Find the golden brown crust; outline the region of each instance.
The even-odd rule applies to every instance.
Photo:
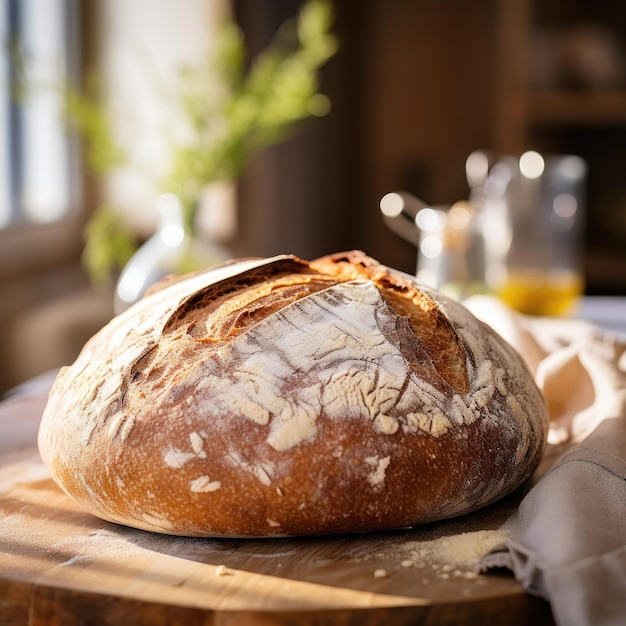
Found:
[[[87,344],[76,362],[59,374],[44,415],[39,438],[41,455],[59,484],[86,509],[106,519],[158,532],[202,536],[264,536],[352,532],[404,527],[465,513],[501,498],[522,483],[536,466],[545,444],[547,416],[543,399],[517,353],[460,305],[419,287],[413,279],[384,267],[355,250],[308,262],[286,255],[269,259],[249,259],[166,285],[111,322]]]

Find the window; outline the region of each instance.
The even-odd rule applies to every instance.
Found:
[[[19,223],[45,224],[54,223],[67,216],[76,204],[77,188],[77,162],[74,145],[63,124],[61,84],[75,74],[78,64],[77,0],[0,0],[0,31],[3,43],[0,71],[0,230]],[[26,70],[29,88],[27,96],[17,97],[14,88],[21,60]]]

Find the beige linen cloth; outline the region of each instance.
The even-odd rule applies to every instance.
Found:
[[[465,305],[514,346],[524,358],[546,397],[550,414],[549,446],[528,491],[517,510],[503,526],[509,532],[507,542],[482,559],[484,568],[508,567],[527,591],[545,597],[550,603],[555,621],[560,626],[626,626],[626,340],[610,335],[587,323],[574,320],[530,318],[514,313],[492,298],[480,296],[469,299]]]

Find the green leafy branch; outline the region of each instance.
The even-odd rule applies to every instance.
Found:
[[[324,116],[329,110],[329,100],[319,92],[319,70],[336,52],[337,40],[329,33],[333,18],[330,3],[319,0],[311,0],[304,5],[295,23],[291,21],[284,24],[270,45],[254,59],[249,70],[246,66],[246,51],[243,36],[235,24],[231,22],[224,25],[218,42],[214,64],[208,67],[208,73],[188,71],[182,75],[181,94],[186,118],[190,126],[189,141],[175,150],[171,172],[165,181],[166,188],[180,197],[190,226],[195,218],[195,203],[206,182],[236,179],[255,153],[267,147],[285,140],[295,132],[297,123],[311,116]]]
[[[191,233],[195,229],[197,205],[203,188],[211,182],[236,180],[255,154],[267,147],[288,140],[298,129],[299,123],[312,116],[324,116],[330,109],[328,98],[320,92],[320,70],[336,52],[339,43],[331,31],[334,15],[330,0],[307,0],[296,17],[282,25],[270,45],[249,62],[243,33],[231,19],[222,24],[214,52],[204,65],[181,70],[178,84],[171,92],[175,95],[185,127],[184,140],[171,141],[172,167],[160,182],[161,191],[175,193],[180,198],[186,224]],[[89,168],[101,175],[127,164],[126,155],[114,138],[108,112],[93,81],[85,92],[68,89],[65,101],[66,118],[85,140]],[[83,261],[93,279],[98,282],[110,277],[125,264],[137,243],[114,208],[108,205],[96,209],[86,227]]]
[[[116,270],[121,270],[130,259],[136,250],[138,244],[137,237],[120,218],[119,211],[109,204],[98,207],[85,226],[84,236],[85,244],[82,255],[83,261],[87,268],[92,281],[96,286],[108,283]]]
[[[98,82],[95,76],[91,74],[86,81],[87,88],[84,93],[68,87],[64,94],[64,116],[78,133],[85,138],[87,147],[86,160],[88,167],[96,174],[103,175],[128,163],[128,157],[125,151],[115,140],[109,113],[103,105]]]

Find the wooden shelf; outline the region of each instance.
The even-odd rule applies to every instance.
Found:
[[[592,249],[587,252],[585,261],[586,269],[587,286],[591,293],[618,293],[623,295],[626,291],[626,262],[622,254],[615,251],[610,252]]]
[[[587,124],[600,125],[626,125],[626,91],[601,91],[599,92],[578,93],[572,92],[551,92],[533,93],[529,95],[528,109],[529,121],[535,124],[567,125],[583,125]]]

